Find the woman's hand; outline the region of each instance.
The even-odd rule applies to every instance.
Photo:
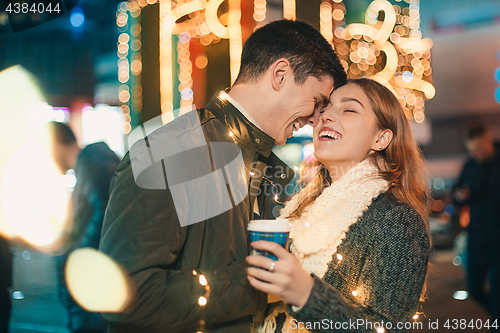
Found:
[[[311,292],[314,282],[313,278],[304,270],[293,254],[289,253],[285,249],[275,242],[261,241],[251,242],[252,247],[258,250],[268,251],[274,254],[278,258],[277,262],[267,257],[252,255],[247,257],[246,260],[249,265],[263,268],[250,267],[247,269],[248,279],[252,286],[261,291],[281,297],[285,302],[298,307],[304,306]]]

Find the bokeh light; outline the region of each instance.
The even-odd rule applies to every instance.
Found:
[[[467,291],[459,290],[454,293],[453,298],[457,300],[466,300],[468,297],[468,293]]]
[[[83,13],[80,9],[75,9],[71,15],[70,16],[70,22],[73,27],[77,28],[81,27],[84,23],[85,21],[85,17]]]
[[[121,266],[112,259],[103,253],[91,248],[82,248],[74,251],[69,255],[65,270],[67,286],[71,294],[78,304],[88,311],[99,312],[120,312],[125,309],[133,295],[133,287],[124,270]]]
[[[43,95],[37,85],[36,80],[32,75],[21,66],[17,65],[0,72],[0,106],[0,113],[2,116],[2,122],[0,122],[0,144],[2,151],[0,155],[0,178],[4,179],[4,170],[7,164],[11,162],[11,157],[20,149],[27,144],[29,137],[28,122],[30,118],[29,114],[29,110],[45,100]],[[2,206],[0,204],[0,234],[9,238],[18,236],[16,232],[7,218]],[[4,190],[6,186],[3,182],[0,182],[0,192]],[[31,202],[24,200],[23,211]],[[34,170],[30,170],[31,175],[35,173]],[[28,163],[31,165],[33,160]]]

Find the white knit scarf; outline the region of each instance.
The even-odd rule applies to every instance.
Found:
[[[348,170],[343,176],[326,188],[320,196],[303,210],[301,217],[297,219],[289,219],[292,227],[290,236],[292,240],[291,250],[306,271],[323,278],[328,269],[328,265],[349,229],[362,215],[375,198],[388,189],[388,182],[380,178],[378,170],[369,160],[364,160]],[[280,302],[271,308],[258,333],[273,333],[276,327],[276,316],[280,313],[286,312],[287,318],[282,333],[296,333],[309,332],[305,329],[292,329],[290,322],[292,318],[286,311],[285,302]],[[281,217],[286,217],[296,209],[302,196],[298,194],[289,201],[281,213]]]

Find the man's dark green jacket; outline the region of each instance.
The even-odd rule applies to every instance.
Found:
[[[251,123],[232,105],[226,100],[215,96],[205,109],[196,110],[208,145],[214,142],[234,142],[228,132],[231,131],[241,151],[246,170],[249,193],[245,199],[230,210],[201,222],[181,227],[170,190],[155,190],[140,188],[135,182],[129,152],[123,159],[112,181],[111,194],[104,221],[100,249],[124,267],[135,285],[135,295],[130,305],[122,313],[103,313],[104,318],[110,323],[109,332],[196,332],[201,322],[205,324],[204,332],[250,332],[252,328],[252,316],[265,310],[268,295],[254,289],[247,280],[245,260],[250,248],[247,227],[249,220],[255,218],[270,218],[269,205],[270,181],[280,188],[284,187],[293,175],[293,171],[272,153],[274,140]],[[205,288],[199,284],[199,274],[204,274],[210,287],[208,302],[203,308],[198,304],[198,299],[205,294]],[[257,201],[259,214],[253,214]],[[196,166],[195,159],[186,168]],[[148,136],[163,130],[164,126]],[[255,175],[250,177],[251,170]]]

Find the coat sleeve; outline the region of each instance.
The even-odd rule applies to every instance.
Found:
[[[129,162],[125,167],[120,166],[113,179],[111,194],[104,220],[100,250],[122,265],[127,272],[135,288],[134,297],[129,306],[121,313],[103,313],[103,317],[110,323],[139,332],[161,331],[189,332],[199,324],[200,319],[204,319],[207,326],[232,320],[253,314],[264,309],[268,296],[253,289],[247,280],[244,261],[209,272],[201,272],[206,275],[211,292],[207,305],[203,307],[198,306],[198,299],[205,294],[205,288],[199,284],[199,275],[193,275],[193,270],[179,270],[177,265],[190,228],[180,226],[171,195],[169,190],[149,190],[138,187],[135,183]],[[203,222],[199,222],[195,227],[202,227]]]
[[[411,207],[407,207],[397,213],[390,211],[386,214],[386,220],[382,221],[383,227],[373,231],[373,242],[367,252],[366,262],[363,267],[358,281],[354,287],[358,296],[344,296],[336,289],[316,276],[314,276],[314,285],[308,300],[304,306],[295,313],[290,305],[287,310],[298,320],[304,322],[321,322],[326,319],[328,323],[340,325],[341,329],[335,330],[329,325],[318,325],[318,329],[312,329],[311,332],[375,332],[367,322],[380,323],[384,322],[385,332],[408,332],[412,330],[404,329],[404,324],[413,322],[412,317],[416,311],[426,274],[428,255],[428,241],[424,223],[418,213]],[[420,225],[420,229],[414,227]]]

